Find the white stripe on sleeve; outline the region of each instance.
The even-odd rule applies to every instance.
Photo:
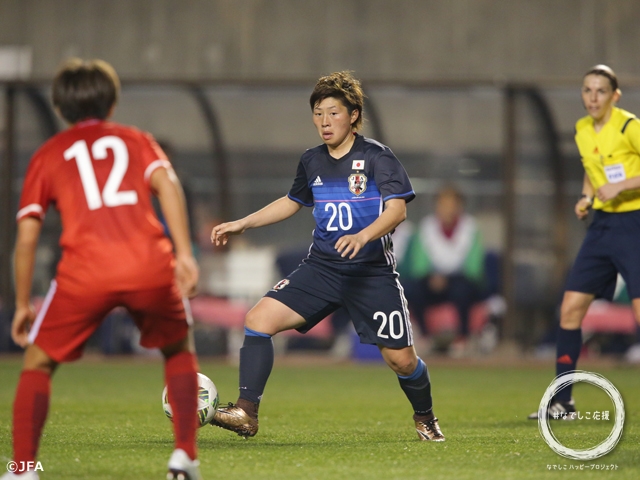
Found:
[[[16,216],[16,220],[19,220],[25,216],[31,213],[37,213],[40,219],[44,219],[44,214],[43,207],[39,204],[30,204],[19,210]]]
[[[152,173],[158,168],[163,167],[167,169],[171,169],[171,163],[168,161],[163,159],[159,159],[150,163],[145,170],[144,175],[145,182],[149,182]]]

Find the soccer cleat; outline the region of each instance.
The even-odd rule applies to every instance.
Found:
[[[567,402],[552,401],[547,410],[547,414],[549,419],[570,421],[575,419],[577,413],[575,407],[575,403],[573,399]],[[539,420],[539,411],[531,413],[528,417],[529,420]]]
[[[416,430],[421,441],[430,441],[441,442],[445,441],[445,438],[441,431],[438,423],[438,419],[434,417],[433,419],[429,420],[416,420],[415,423]]]
[[[245,438],[256,436],[259,427],[257,418],[252,418],[241,408],[230,402],[227,406],[219,407],[215,413],[211,425],[232,431]]]
[[[21,474],[11,473],[13,472],[8,472],[1,477],[0,476],[0,480],[39,480],[39,475],[34,471],[28,471]]]
[[[199,460],[191,460],[184,450],[180,449],[175,449],[171,456],[168,463],[168,467],[167,480],[202,480],[199,469]]]

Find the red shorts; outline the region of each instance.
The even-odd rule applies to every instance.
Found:
[[[141,333],[140,345],[147,348],[160,348],[180,341],[188,334],[188,326],[192,323],[187,301],[183,300],[176,286],[172,285],[141,291],[117,292],[89,295],[76,295],[60,289],[54,279],[29,334],[29,342],[38,345],[56,362],[68,362],[81,357],[85,343],[112,309],[121,305],[128,310]]]

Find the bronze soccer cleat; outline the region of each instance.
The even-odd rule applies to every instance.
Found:
[[[227,406],[223,406],[218,408],[211,423],[211,425],[232,431],[245,438],[256,436],[259,427],[258,420],[251,417],[241,408],[230,402]]]
[[[434,418],[430,420],[420,421],[415,421],[416,430],[421,441],[433,441],[440,442],[445,441],[445,438],[441,431],[438,423],[438,419],[434,417]]]

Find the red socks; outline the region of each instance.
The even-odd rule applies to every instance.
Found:
[[[13,409],[13,430],[14,462],[26,462],[35,460],[41,435],[47,416],[49,405],[51,380],[49,374],[39,370],[23,370],[18,383]]]
[[[21,374],[17,387],[13,409],[13,441],[15,462],[27,462],[35,460],[41,435],[48,413],[51,385],[51,380],[48,374],[39,370],[24,370]],[[196,445],[195,441],[197,425],[197,363],[194,355],[189,352],[181,352],[169,358],[165,364],[165,378],[168,389],[169,401],[173,411],[173,423],[177,448],[183,449],[191,459],[196,459]]]
[[[187,352],[180,352],[167,359],[165,365],[165,379],[168,390],[168,397],[173,413],[173,424],[176,444],[176,448],[183,449],[192,460],[196,458],[196,431],[198,427],[197,412],[197,392],[198,388],[197,375],[197,362],[194,354]]]

